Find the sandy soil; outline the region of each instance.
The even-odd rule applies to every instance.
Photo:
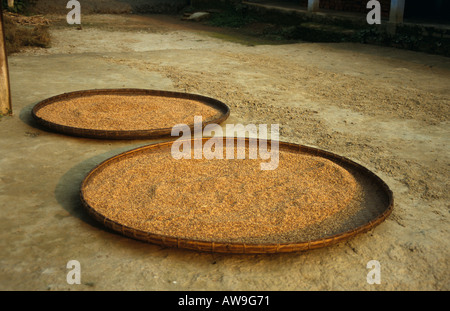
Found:
[[[0,179],[0,250],[0,290],[349,290],[449,290],[449,230],[450,122],[450,59],[442,57],[395,49],[355,44],[321,44],[301,43],[281,45],[238,44],[243,39],[236,34],[234,42],[219,39],[209,28],[163,16],[103,15],[84,17],[82,30],[63,25],[51,27],[53,46],[48,49],[34,49],[9,57],[14,116],[1,118]],[[114,142],[74,138],[47,132],[36,127],[29,115],[33,104],[50,96],[70,91],[106,87],[138,87],[192,92],[216,98],[228,104],[232,111],[227,123],[249,123],[280,124],[281,140],[322,148],[347,157],[367,167],[383,179],[394,191],[395,205],[393,214],[383,223],[368,233],[331,247],[302,253],[275,255],[219,255],[164,248],[131,240],[104,229],[90,219],[82,209],[78,198],[79,184],[90,169],[103,160],[118,153],[154,141]],[[68,285],[66,263],[73,258],[81,263],[82,285]],[[381,284],[369,285],[366,280],[369,260],[378,260],[381,265]]]

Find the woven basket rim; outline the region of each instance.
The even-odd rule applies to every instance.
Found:
[[[328,246],[348,239],[358,234],[366,232],[383,222],[392,212],[394,205],[394,200],[393,193],[385,182],[374,173],[363,166],[345,157],[323,150],[313,147],[280,141],[279,142],[280,149],[284,148],[294,151],[306,153],[328,159],[339,165],[343,163],[370,179],[372,183],[376,184],[383,192],[386,204],[382,206],[384,211],[364,224],[353,229],[315,240],[301,241],[293,243],[274,243],[254,244],[229,242],[220,242],[196,240],[187,239],[152,233],[132,228],[110,219],[96,211],[93,207],[88,204],[84,197],[84,190],[90,179],[102,168],[134,153],[149,149],[164,148],[173,144],[173,141],[168,141],[144,146],[124,152],[105,160],[93,168],[86,176],[81,185],[80,192],[80,196],[82,204],[90,216],[108,228],[130,238],[163,246],[199,251],[223,253],[248,253],[252,254],[263,253],[282,253],[304,251]],[[210,138],[202,138],[205,141]],[[251,139],[245,138],[246,142]],[[187,139],[193,141],[195,138]],[[272,141],[266,140],[269,144]]]
[[[31,112],[32,117],[37,123],[45,128],[57,133],[85,138],[104,139],[116,140],[119,139],[129,140],[134,139],[157,139],[171,136],[172,127],[164,128],[158,128],[142,130],[102,130],[68,126],[49,121],[37,115],[38,111],[46,106],[65,99],[77,98],[85,96],[100,95],[134,95],[157,96],[185,99],[196,100],[217,110],[216,117],[201,122],[203,127],[211,123],[219,124],[225,121],[230,115],[230,108],[224,103],[216,99],[202,95],[172,91],[132,88],[120,88],[118,89],[96,89],[75,91],[61,94],[50,97],[39,102],[34,106]],[[193,123],[188,125],[191,130],[195,129]]]

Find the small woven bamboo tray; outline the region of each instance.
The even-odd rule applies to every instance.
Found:
[[[105,193],[115,196],[114,191],[110,192],[109,183],[114,187],[114,181],[101,179],[105,172],[131,160],[154,160],[146,168],[150,168],[161,164],[162,160],[157,156],[163,156],[170,152],[174,141],[140,147],[110,158],[97,166],[87,175],[82,183],[80,194],[82,203],[90,215],[105,226],[127,237],[163,246],[208,252],[229,253],[280,253],[304,251],[328,246],[348,239],[357,235],[368,231],[383,222],[392,212],[394,199],[392,192],[382,180],[368,169],[344,157],[315,148],[284,142],[279,142],[279,155],[300,156],[330,164],[349,176],[357,182],[362,194],[362,198],[344,206],[342,211],[317,223],[313,223],[298,230],[287,231],[279,234],[279,241],[277,233],[266,233],[271,242],[258,242],[221,239],[217,240],[209,238],[188,238],[181,236],[143,230],[136,226],[128,224],[108,216],[102,204],[92,203],[96,201],[98,193],[89,189],[93,184],[98,183],[105,186]],[[140,170],[134,165],[126,164],[129,171],[122,172],[116,181],[125,185],[119,196],[123,195],[123,191],[132,191],[133,170]],[[244,160],[215,159],[197,173],[203,176],[210,174],[205,180],[217,178],[223,182],[225,177],[221,176],[211,167],[218,161],[248,161]],[[168,175],[162,179],[168,182],[177,174],[184,178],[183,171],[179,173],[177,163],[173,167],[161,170]],[[175,213],[171,223],[175,227],[184,221],[180,216],[187,211],[182,211],[183,206],[180,205],[180,213]],[[293,180],[297,180],[299,186],[303,175],[299,172],[291,172]],[[125,214],[132,210],[134,203],[129,206],[119,206]],[[353,204],[353,212],[347,215],[341,214]],[[220,191],[221,185],[216,189],[206,189],[205,193]],[[143,181],[137,184],[145,186],[145,178],[152,178],[147,174]],[[110,201],[112,205],[116,204],[116,198],[112,197]],[[215,206],[209,206],[203,213],[207,213]],[[176,184],[172,184],[175,192],[179,192]],[[135,193],[128,193],[131,202]],[[186,227],[194,232],[198,227]],[[203,138],[203,145],[207,142],[209,138]],[[281,193],[282,197],[288,196],[288,193]],[[206,183],[198,187],[209,187]],[[239,164],[237,172],[243,167]],[[247,146],[250,140],[245,138]],[[194,159],[185,161],[202,161]],[[254,222],[247,225],[256,226]],[[248,204],[244,209],[252,207]],[[199,198],[196,204],[204,198]],[[142,218],[135,221],[141,222]],[[189,172],[195,176],[195,172]],[[149,191],[155,193],[154,189]],[[245,176],[250,178],[254,176]]]
[[[32,110],[32,115],[38,124],[51,131],[67,135],[87,138],[102,139],[153,139],[170,136],[173,125],[180,123],[173,119],[173,124],[161,128],[129,129],[125,130],[109,129],[99,129],[80,126],[70,126],[61,122],[52,121],[47,117],[39,116],[41,110],[50,105],[57,105],[64,101],[73,100],[78,100],[94,96],[128,96],[155,97],[162,97],[171,100],[176,99],[194,101],[203,104],[204,106],[213,108],[216,112],[214,116],[209,118],[203,118],[202,123],[203,127],[210,123],[219,124],[226,120],[230,113],[229,107],[218,100],[200,95],[186,93],[156,90],[138,89],[97,89],[93,90],[85,90],[66,93],[51,97],[40,102],[35,105]],[[194,127],[194,115],[189,116],[190,123],[186,123],[192,131]],[[126,124],[131,124],[131,120],[126,120]],[[141,117],[136,114],[135,118]]]

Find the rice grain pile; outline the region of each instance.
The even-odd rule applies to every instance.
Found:
[[[279,151],[279,165],[277,169],[265,171],[260,169],[261,159],[174,159],[168,150],[145,149],[122,158],[113,165],[107,165],[90,177],[83,190],[83,196],[88,205],[104,216],[120,224],[139,230],[156,234],[193,240],[238,243],[277,243],[297,241],[302,231],[336,214],[344,212],[358,197],[361,190],[356,180],[348,171],[331,161],[317,156],[283,150]]]
[[[194,100],[171,97],[142,95],[95,95],[79,97],[59,101],[43,107],[37,112],[37,116],[50,122],[71,127],[96,130],[115,130],[119,131],[159,129],[170,128],[177,124],[192,124],[195,116],[202,116],[203,121],[209,120],[216,116],[219,112],[215,109],[201,102]]]

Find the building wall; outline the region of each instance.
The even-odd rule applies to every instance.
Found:
[[[427,0],[426,5],[424,5],[424,0],[407,0],[405,3],[405,18],[418,19],[427,19],[440,21],[449,24],[450,22],[450,0]]]
[[[320,0],[320,9],[338,10],[339,11],[355,12],[368,13],[369,9],[366,8],[368,0]],[[390,5],[391,0],[378,0],[380,3],[382,16],[389,17]]]
[[[228,9],[240,4],[243,0],[191,0],[190,3],[194,8],[213,9]]]
[[[300,6],[307,7],[308,3],[308,0],[300,0],[298,1],[300,5]]]
[[[369,0],[319,0],[319,9],[342,11],[364,13],[366,14],[370,11],[366,7]],[[377,0],[380,2],[382,14],[383,17],[389,17],[390,5],[391,0]],[[289,2],[297,4],[302,7],[308,7],[308,0],[284,0],[280,2]],[[251,2],[260,2],[257,0],[248,0]],[[277,2],[276,0],[271,2]],[[418,0],[421,1],[426,1],[424,0]]]

